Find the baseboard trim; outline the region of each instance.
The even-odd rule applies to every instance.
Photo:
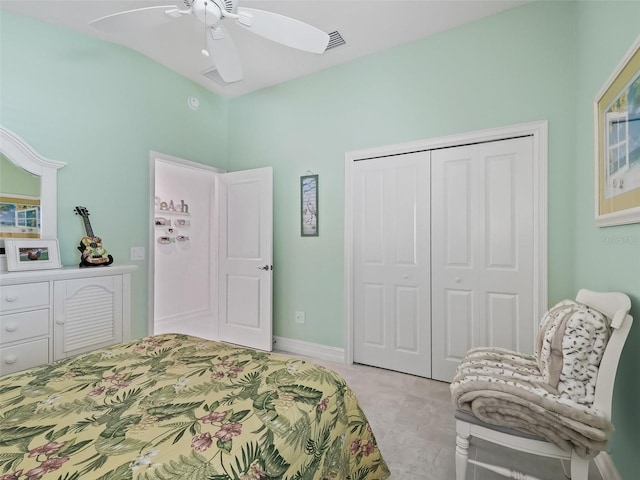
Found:
[[[344,349],[290,338],[274,336],[274,350],[282,352],[310,356],[322,360],[340,363],[344,363]]]
[[[615,466],[610,456],[607,452],[602,452],[597,456],[595,457],[594,462],[597,468],[600,473],[603,480],[623,480],[615,467]]]

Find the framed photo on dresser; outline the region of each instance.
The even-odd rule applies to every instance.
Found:
[[[58,239],[5,239],[5,246],[8,271],[39,270],[61,268]]]

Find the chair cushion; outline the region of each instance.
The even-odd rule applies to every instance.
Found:
[[[593,402],[599,365],[610,335],[608,319],[601,313],[585,305],[572,300],[564,300],[550,309],[541,320],[536,341],[536,356],[543,379],[551,387],[557,389],[561,397],[567,398],[581,404],[589,404]]]

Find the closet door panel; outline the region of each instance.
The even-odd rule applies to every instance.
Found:
[[[354,166],[354,290],[353,294],[354,342],[354,361],[427,377],[431,375],[430,356],[430,296],[429,197],[429,152],[422,152],[397,156],[390,159],[376,159],[359,162]]]
[[[362,289],[364,296],[363,300],[364,316],[367,319],[363,326],[363,342],[369,348],[379,348],[384,349],[386,345],[385,316],[384,285],[376,284],[365,284]]]
[[[487,334],[485,337],[485,344],[505,348],[513,348],[513,346],[518,344],[518,333],[521,320],[519,315],[518,302],[518,296],[514,294],[510,294],[488,293],[486,302],[487,308],[486,319],[487,317]]]
[[[514,268],[517,251],[517,240],[515,236],[517,229],[515,221],[516,208],[517,204],[514,195],[514,156],[496,156],[488,158],[485,169],[486,191],[491,193],[487,198],[487,214],[486,221],[487,243],[487,268]]]
[[[443,292],[445,306],[442,319],[440,321],[444,327],[444,341],[443,346],[446,358],[462,358],[469,348],[470,340],[473,336],[473,330],[477,328],[475,324],[475,318],[473,310],[473,292],[466,290],[460,290],[448,289]],[[438,299],[431,299],[435,303]]]
[[[433,379],[452,381],[456,367],[468,349],[477,346],[497,346],[525,352],[532,352],[534,335],[533,306],[533,144],[531,136],[439,150],[432,153],[432,299]],[[470,296],[447,294],[452,291],[470,291]]]
[[[362,253],[362,259],[365,263],[370,264],[382,265],[384,261],[384,247],[385,243],[384,232],[383,198],[384,196],[384,184],[382,172],[377,171],[363,173],[362,182],[361,203],[367,207],[361,210],[362,233],[359,239],[358,244]]]
[[[471,267],[472,259],[471,244],[472,246],[470,219],[475,212],[471,211],[473,206],[471,199],[472,192],[470,159],[462,157],[442,165],[442,171],[437,171],[443,178],[443,182],[438,182],[432,186],[432,196],[443,201],[438,207],[444,216],[441,244],[446,254],[446,262],[450,267],[467,268]]]

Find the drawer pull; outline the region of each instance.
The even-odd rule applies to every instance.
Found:
[[[7,325],[5,328],[7,332],[15,332],[17,330],[17,326],[12,324],[11,325]]]
[[[12,364],[16,362],[17,358],[15,355],[10,355],[4,358],[6,359],[4,360],[6,364]]]
[[[7,302],[15,302],[17,300],[17,296],[13,295],[7,295],[5,298]]]

